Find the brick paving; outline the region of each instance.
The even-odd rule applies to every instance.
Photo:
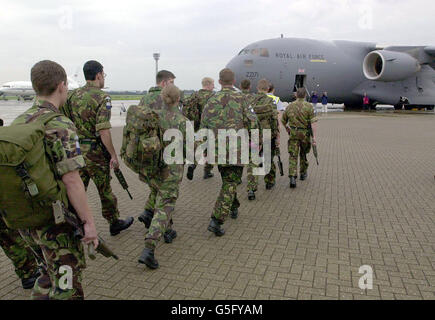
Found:
[[[299,182],[296,190],[289,189],[287,176],[278,177],[276,188],[266,192],[263,182],[260,186],[256,201],[248,202],[246,192],[246,176],[238,191],[241,202],[240,214],[237,220],[228,219],[225,225],[226,235],[219,239],[206,230],[220,184],[217,168],[214,179],[202,180],[202,166],[196,171],[193,183],[184,178],[174,217],[178,238],[171,244],[161,243],[155,253],[161,267],[154,272],[136,262],[142,249],[145,229],[137,220],[130,230],[115,237],[110,237],[107,224],[99,214],[100,206],[95,187],[92,183],[88,193],[96,218],[99,232],[120,256],[119,262],[99,256],[95,261],[89,261],[84,274],[84,287],[87,299],[378,299],[435,299],[435,146],[435,115],[331,113],[320,116],[318,140],[321,165],[317,167],[311,154],[308,181]],[[113,184],[122,215],[139,216],[150,190],[124,167],[134,200],[132,202],[114,179]],[[22,290],[10,262],[0,251],[0,299],[27,299],[31,291]],[[374,271],[373,290],[361,290],[358,285],[361,265],[370,265]],[[121,140],[121,128],[114,128],[113,134],[117,150]],[[281,151],[286,171],[287,153],[283,147]],[[287,137],[282,129],[283,140]]]

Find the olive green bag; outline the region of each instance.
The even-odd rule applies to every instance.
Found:
[[[125,164],[136,173],[139,173],[142,167],[157,165],[161,159],[161,151],[162,147],[160,123],[158,115],[148,107],[132,105],[127,111],[126,124],[123,130],[123,139],[120,154]]]
[[[60,199],[67,207],[68,202],[64,185],[61,181],[56,178],[54,168],[47,154],[44,141],[45,133],[45,124],[54,118],[61,115],[53,112],[41,116],[33,122],[25,124],[5,127],[0,127],[0,214],[9,229],[32,229],[54,223],[52,203]]]

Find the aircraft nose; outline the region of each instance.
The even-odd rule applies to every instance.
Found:
[[[232,70],[235,73],[236,83],[239,83],[243,77],[243,60],[238,56],[237,56],[230,60],[231,61],[227,64],[226,68],[228,68]]]

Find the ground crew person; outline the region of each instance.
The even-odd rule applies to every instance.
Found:
[[[66,103],[60,110],[75,124],[78,133],[81,150],[86,162],[86,167],[80,170],[80,174],[86,189],[91,179],[93,180],[97,188],[101,202],[103,217],[107,220],[110,225],[110,233],[113,237],[132,225],[134,220],[131,216],[125,220],[121,220],[117,204],[117,199],[113,192],[110,184],[111,178],[110,169],[119,167],[117,155],[113,146],[110,130],[112,126],[110,122],[112,105],[110,96],[101,90],[105,84],[105,74],[102,66],[99,62],[91,60],[85,63],[83,70],[86,81],[86,85],[73,91],[69,96]]]
[[[160,70],[156,76],[156,86],[149,89],[147,94],[142,98],[139,104],[140,107],[145,107],[150,108],[155,111],[161,111],[164,104],[161,95],[162,89],[171,84],[173,85],[176,77],[172,72],[165,70]],[[155,183],[152,182],[153,178],[160,180],[160,172],[155,172],[153,167],[149,168],[145,167],[143,172],[139,173],[140,180],[146,183],[150,189],[150,193],[143,212],[138,218],[140,222],[144,223],[145,227],[149,229],[154,215],[157,195],[159,190]],[[172,232],[169,230],[164,234],[165,242],[170,243],[176,236],[176,232]]]
[[[46,123],[45,140],[46,152],[56,171],[55,177],[59,177],[58,183],[64,185],[70,205],[74,208],[79,218],[84,224],[84,237],[81,241],[76,238],[74,228],[64,224],[57,225],[53,223],[42,227],[29,230],[30,236],[42,250],[44,262],[47,268],[51,283],[47,293],[50,299],[84,299],[82,284],[82,269],[86,267],[82,242],[93,244],[96,249],[98,243],[97,234],[93,217],[89,207],[84,186],[78,171],[85,166],[85,161],[80,152],[80,145],[76,142],[78,138],[74,124],[65,116],[58,116]],[[12,126],[33,122],[48,113],[59,113],[59,107],[66,102],[68,92],[67,77],[64,69],[57,63],[45,60],[34,65],[31,71],[31,77],[32,85],[36,93],[35,101],[32,107],[13,121]],[[72,282],[70,287],[62,287],[59,282],[63,274],[59,269],[68,265],[71,269]],[[33,291],[40,292],[45,288],[39,288],[37,280]]]
[[[181,153],[181,164],[167,164],[167,159],[163,159],[164,162],[157,166],[146,167],[142,169],[141,173],[144,179],[156,195],[154,207],[154,215],[145,238],[145,247],[139,259],[139,263],[143,263],[152,269],[158,268],[159,264],[155,258],[154,254],[158,241],[164,236],[165,242],[170,243],[178,235],[172,227],[173,222],[172,217],[179,194],[179,186],[183,178],[184,166],[184,157]],[[158,115],[162,134],[169,129],[175,129],[183,134],[183,139],[178,142],[185,146],[186,126],[187,118],[183,116],[178,107],[180,100],[180,90],[172,84],[168,84],[161,92],[161,105],[157,108],[153,109]],[[164,150],[173,141],[164,141],[161,149]]]
[[[257,116],[260,126],[260,137],[262,137],[263,129],[271,129],[272,147],[271,160],[275,157],[276,150],[279,146],[278,137],[279,137],[278,116],[273,99],[267,95],[269,84],[266,79],[262,79],[258,82],[257,87],[258,93],[253,97],[252,104],[253,109]],[[255,200],[255,193],[258,187],[258,176],[253,176],[253,169],[255,166],[251,161],[247,170],[248,183],[247,188],[249,200]],[[270,171],[264,178],[266,185],[266,189],[269,190],[273,188],[276,182],[276,167],[272,160]]]
[[[214,93],[213,91],[215,87],[214,84],[214,79],[207,77],[202,79],[202,87],[199,91],[194,93],[183,101],[183,113],[189,120],[194,122],[194,128],[196,133],[198,131],[200,126],[202,113],[204,109],[204,107],[208,100]],[[212,172],[213,168],[213,165],[206,163],[204,169],[204,173],[203,178],[206,179],[212,178],[214,176]],[[205,152],[204,154],[205,158],[207,155]]]
[[[276,106],[276,110],[278,111],[282,111],[285,110],[284,104],[281,102],[279,97],[277,96],[275,96],[275,89],[273,84],[271,83],[269,83],[269,85],[268,96],[272,98],[274,101]]]
[[[252,108],[249,107],[243,94],[238,92],[234,89],[235,79],[234,72],[227,68],[221,71],[219,75],[219,79],[222,89],[210,98],[204,109],[201,124],[201,129],[208,129],[213,130],[215,137],[216,157],[219,153],[218,133],[219,129],[233,129],[237,131],[241,129],[258,129],[258,120]],[[237,198],[237,186],[241,181],[243,170],[243,165],[238,151],[237,164],[229,164],[229,155],[230,147],[226,145],[227,156],[225,164],[218,164],[218,169],[221,175],[222,181],[222,185],[220,193],[216,202],[208,229],[217,236],[222,236],[225,232],[221,226],[231,212],[231,218],[237,218],[240,204]]]
[[[286,109],[283,114],[281,121],[289,135],[288,147],[289,157],[289,168],[290,188],[295,188],[296,186],[298,156],[300,159],[300,180],[305,180],[307,177],[308,164],[307,155],[310,151],[311,147],[309,128],[311,125],[313,134],[313,144],[316,145],[317,118],[314,113],[312,105],[308,102],[305,101],[306,93],[305,88],[299,88],[296,93],[297,100],[290,104]]]

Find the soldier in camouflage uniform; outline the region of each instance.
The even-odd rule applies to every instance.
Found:
[[[272,159],[270,172],[263,178],[266,184],[266,189],[268,190],[272,189],[276,182],[276,168],[273,159],[276,154],[276,149],[279,144],[278,140],[279,134],[278,117],[275,105],[273,99],[266,94],[270,83],[265,79],[261,79],[258,83],[257,88],[258,92],[251,101],[251,104],[260,122],[260,137],[262,137],[262,129],[270,129],[272,141],[271,159]],[[251,161],[247,169],[248,182],[247,188],[248,194],[248,200],[255,200],[255,193],[258,187],[258,176],[253,176],[253,170],[255,166]]]
[[[251,105],[253,102],[255,98],[255,94],[251,93],[251,84],[250,80],[246,79],[244,79],[240,84],[240,88],[242,92],[245,96],[249,105]]]
[[[21,280],[24,289],[29,289],[33,288],[35,281],[40,275],[37,261],[32,251],[29,246],[20,235],[18,231],[8,229],[1,218],[0,221],[0,245],[6,255],[12,262],[15,268],[15,272]],[[39,246],[35,246],[31,249],[39,250]]]
[[[154,256],[154,252],[158,242],[163,235],[166,243],[171,243],[177,235],[172,226],[173,225],[172,216],[175,209],[175,205],[179,194],[179,187],[182,180],[184,169],[184,157],[186,129],[186,123],[188,120],[181,112],[178,107],[180,100],[180,91],[173,84],[165,85],[160,96],[155,103],[148,106],[142,106],[145,108],[150,108],[158,114],[162,136],[169,129],[175,129],[183,134],[183,139],[176,142],[182,144],[181,149],[184,153],[180,155],[180,163],[168,164],[166,160],[158,166],[143,167],[140,173],[141,179],[145,181],[150,187],[154,203],[153,208],[154,214],[145,239],[145,247],[139,259],[140,263],[146,264],[149,268],[154,269],[158,268],[158,263]],[[162,139],[163,143],[162,148],[162,152],[171,143]],[[175,153],[170,155],[175,158]]]
[[[309,128],[310,124],[313,132],[313,144],[316,145],[316,139],[317,119],[314,112],[312,104],[305,101],[306,92],[304,88],[298,89],[296,94],[297,100],[289,105],[284,112],[281,121],[289,135],[288,147],[289,157],[289,168],[290,188],[296,188],[298,155],[300,159],[300,179],[304,181],[307,177],[308,164],[307,155],[310,151],[311,147]]]
[[[215,137],[216,157],[219,153],[218,134],[218,129],[224,129],[228,130],[233,129],[237,131],[241,129],[258,129],[258,120],[254,112],[249,106],[243,94],[236,91],[233,87],[235,83],[235,74],[229,69],[224,69],[220,72],[219,79],[222,89],[210,98],[204,109],[201,122],[201,129],[208,129],[213,130]],[[241,162],[241,143],[239,138],[238,143],[237,150],[231,149],[227,143],[227,164],[218,164],[218,169],[221,175],[222,181],[222,187],[214,208],[208,230],[212,232],[217,236],[221,236],[225,233],[221,226],[231,212],[231,218],[237,218],[238,212],[238,208],[240,204],[237,198],[237,186],[241,181],[243,170],[243,165]],[[237,164],[229,164],[228,160],[230,156],[230,152],[237,152]]]
[[[189,120],[194,122],[194,129],[196,133],[200,127],[202,113],[206,104],[210,97],[214,95],[213,89],[215,88],[213,79],[207,77],[202,80],[202,89],[194,93],[183,101],[183,113]],[[204,174],[203,178],[206,179],[212,178],[214,176],[212,172],[213,168],[213,165],[206,163],[204,169]],[[208,156],[204,152],[204,157]]]
[[[143,107],[150,108],[155,111],[157,110],[161,110],[163,105],[163,101],[161,97],[161,93],[164,88],[169,85],[174,84],[175,76],[172,72],[165,70],[158,71],[156,78],[156,86],[149,89],[146,95],[140,100],[139,107]],[[149,183],[151,177],[160,177],[157,172],[149,172],[139,173],[139,177],[143,182],[147,183],[151,190],[143,212],[138,218],[139,221],[143,223],[147,229],[149,228],[154,215],[157,193],[158,195],[158,188],[154,188],[153,184]],[[172,242],[171,232],[170,231],[165,236],[165,242]]]
[[[85,190],[78,171],[86,165],[84,159],[80,152],[80,147],[77,141],[78,138],[74,124],[67,117],[59,116],[47,122],[46,127],[45,146],[56,171],[56,175],[64,185],[71,207],[76,211],[79,218],[83,223],[85,236],[82,240],[78,240],[72,227],[66,224],[52,224],[42,227],[21,232],[28,232],[35,243],[41,248],[45,265],[50,278],[51,283],[43,288],[39,287],[40,281],[44,283],[42,275],[35,284],[34,291],[37,295],[44,294],[51,299],[84,299],[83,289],[81,284],[82,278],[82,269],[86,266],[82,242],[93,245],[96,249],[98,243],[94,220],[88,204]],[[32,68],[31,74],[32,84],[37,96],[33,106],[23,114],[15,119],[12,125],[18,125],[31,122],[48,113],[59,113],[59,107],[66,102],[68,91],[66,74],[64,69],[56,63],[51,61],[41,61]],[[60,283],[62,276],[60,269],[63,265],[71,268],[72,283],[70,287],[63,287]]]
[[[21,280],[24,289],[29,289],[33,287],[36,280],[40,275],[37,262],[30,248],[22,238],[18,232],[7,228],[2,219],[0,219],[0,245],[6,255],[12,262],[15,268],[15,272]],[[0,118],[0,126],[3,126],[3,120]],[[33,248],[38,250],[38,247]]]
[[[97,61],[89,61],[85,63],[83,70],[87,82],[84,87],[74,90],[69,96],[67,102],[60,110],[76,125],[83,156],[86,162],[86,167],[81,170],[80,174],[86,188],[87,188],[91,178],[96,186],[100,197],[103,217],[107,220],[110,225],[110,233],[113,236],[130,227],[134,220],[131,216],[125,220],[121,220],[117,205],[117,198],[113,193],[110,183],[111,179],[110,168],[118,168],[119,166],[117,155],[113,146],[110,130],[111,126],[110,120],[112,107],[110,96],[100,89],[104,88],[105,80],[105,74],[103,70],[103,66]]]

